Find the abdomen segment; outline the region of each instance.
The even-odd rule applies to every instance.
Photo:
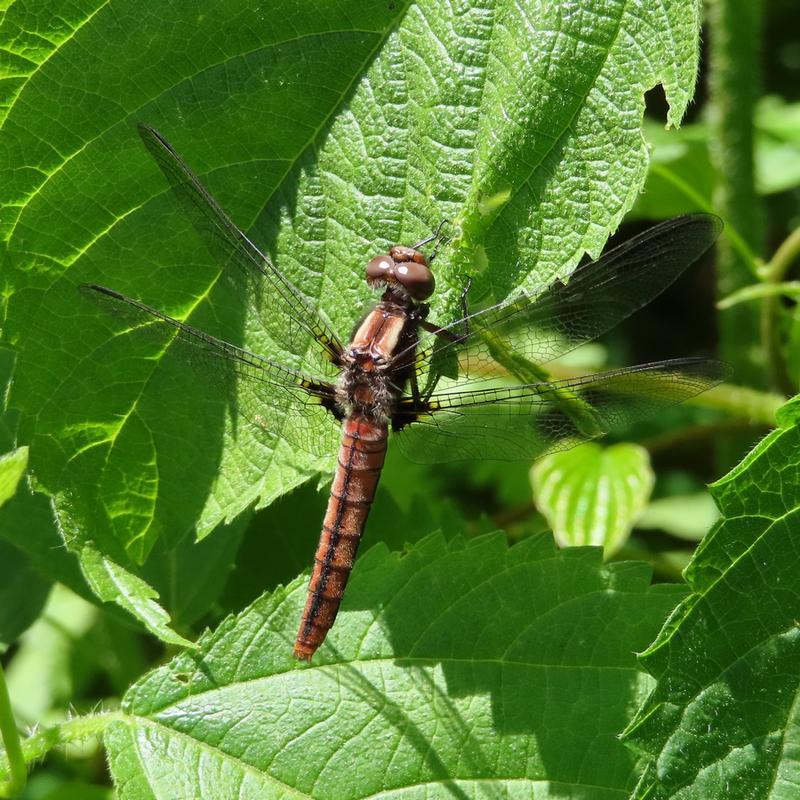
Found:
[[[324,640],[327,633],[334,623],[355,558],[358,545],[372,504],[385,457],[388,431],[386,423],[375,423],[356,413],[346,419],[343,426],[343,437],[338,456],[338,464],[324,521],[309,587],[307,600],[294,648],[295,657],[308,661]]]

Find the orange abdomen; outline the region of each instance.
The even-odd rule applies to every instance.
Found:
[[[359,542],[369,513],[385,458],[388,429],[386,423],[376,423],[355,412],[345,420],[337,466],[309,585],[307,601],[294,647],[294,656],[308,661],[324,640],[335,620],[354,561]]]

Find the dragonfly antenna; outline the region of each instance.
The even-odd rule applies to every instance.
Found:
[[[430,236],[413,245],[413,249],[417,249],[422,246],[431,242],[437,240],[437,247],[439,243],[441,232],[445,224],[446,224],[450,221],[445,218],[439,224],[434,233]]]

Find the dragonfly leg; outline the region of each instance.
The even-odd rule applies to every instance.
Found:
[[[472,278],[468,277],[461,295],[460,301],[462,317],[461,321],[462,327],[461,333],[455,333],[451,330],[442,328],[433,323],[421,318],[419,323],[422,328],[430,333],[440,337],[448,342],[459,342],[464,340],[470,335],[469,314],[467,300],[467,295],[471,286]]]
[[[462,335],[456,334],[433,323],[422,319],[419,324],[425,330],[443,339],[448,342],[457,342],[464,338]]]
[[[412,398],[415,406],[420,406],[421,396],[420,395],[416,369],[412,369],[409,380]]]
[[[441,376],[437,374],[429,381],[429,385],[426,387],[423,401],[426,405],[435,390]]]
[[[469,315],[467,297],[469,291],[471,287],[472,280],[471,276],[468,276],[461,294],[460,301],[462,313],[462,317],[465,329],[464,334],[465,336],[469,335]]]

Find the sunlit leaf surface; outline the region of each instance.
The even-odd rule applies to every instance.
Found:
[[[135,684],[123,699],[124,721],[114,722],[105,735],[120,800],[156,797],[222,799],[309,797],[319,798],[590,797],[594,800],[623,800],[635,781],[636,759],[616,738],[629,710],[643,695],[649,681],[636,669],[633,651],[643,646],[684,592],[679,586],[650,586],[650,571],[643,564],[602,565],[599,549],[556,550],[549,535],[535,537],[508,549],[504,537],[495,533],[467,543],[430,536],[401,558],[380,546],[366,553],[356,569],[339,621],[310,666],[301,666],[290,657],[297,619],[304,601],[305,578],[264,597],[202,639],[199,651],[180,656]]]
[[[28,447],[22,447],[0,455],[0,505],[5,504],[15,493],[19,483],[26,470],[28,459]]]

